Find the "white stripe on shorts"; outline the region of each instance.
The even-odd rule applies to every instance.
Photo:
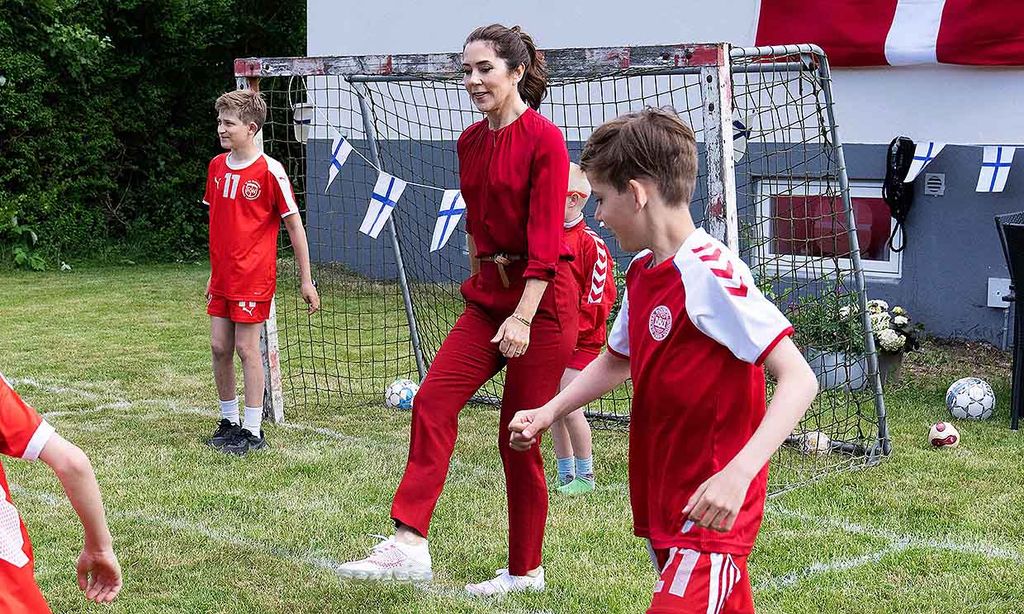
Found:
[[[720,610],[721,580],[722,566],[724,555],[716,553],[709,554],[710,560],[709,585],[709,593],[706,614],[717,614]]]

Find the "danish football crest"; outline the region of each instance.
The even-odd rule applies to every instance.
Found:
[[[255,180],[248,180],[243,186],[243,196],[249,200],[256,200],[260,194],[260,184]]]
[[[653,338],[657,341],[661,341],[665,339],[671,330],[672,324],[672,315],[670,310],[664,305],[658,305],[651,313],[649,320],[649,330]]]

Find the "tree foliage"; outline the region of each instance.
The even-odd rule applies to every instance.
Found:
[[[305,51],[305,1],[279,0],[0,0],[0,245],[12,236],[16,224],[33,228],[39,236],[37,247],[51,258],[95,258],[116,251],[128,251],[133,258],[166,259],[197,256],[204,250],[206,211],[199,205],[207,162],[218,150],[212,104],[218,94],[233,88],[232,59],[246,56],[303,55]]]

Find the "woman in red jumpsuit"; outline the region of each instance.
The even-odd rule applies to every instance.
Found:
[[[494,578],[465,587],[472,595],[493,595],[545,588],[541,552],[548,505],[546,484],[539,447],[521,453],[510,449],[507,425],[517,410],[541,406],[558,391],[559,379],[574,349],[578,312],[578,287],[569,267],[570,254],[563,238],[564,197],[568,183],[568,152],[560,130],[536,111],[546,93],[547,73],[530,36],[518,29],[493,24],[471,32],[464,45],[464,84],[474,103],[487,117],[465,129],[458,142],[462,196],[465,201],[472,275],[461,285],[466,307],[440,348],[414,401],[409,459],[390,512],[397,526],[395,535],[373,548],[369,557],[340,566],[343,577],[379,580],[428,580],[433,577],[426,537],[432,514],[445,480],[457,433],[458,413],[480,386],[504,367],[507,371],[496,437],[505,472],[509,528],[509,567],[499,570]]]

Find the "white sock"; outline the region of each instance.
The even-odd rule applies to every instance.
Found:
[[[243,428],[258,437],[260,436],[263,408],[261,407],[250,407],[246,406],[244,409],[244,415]]]
[[[238,425],[240,421],[239,416],[239,402],[237,397],[230,400],[220,400],[220,413],[221,419],[227,419],[233,424]]]

